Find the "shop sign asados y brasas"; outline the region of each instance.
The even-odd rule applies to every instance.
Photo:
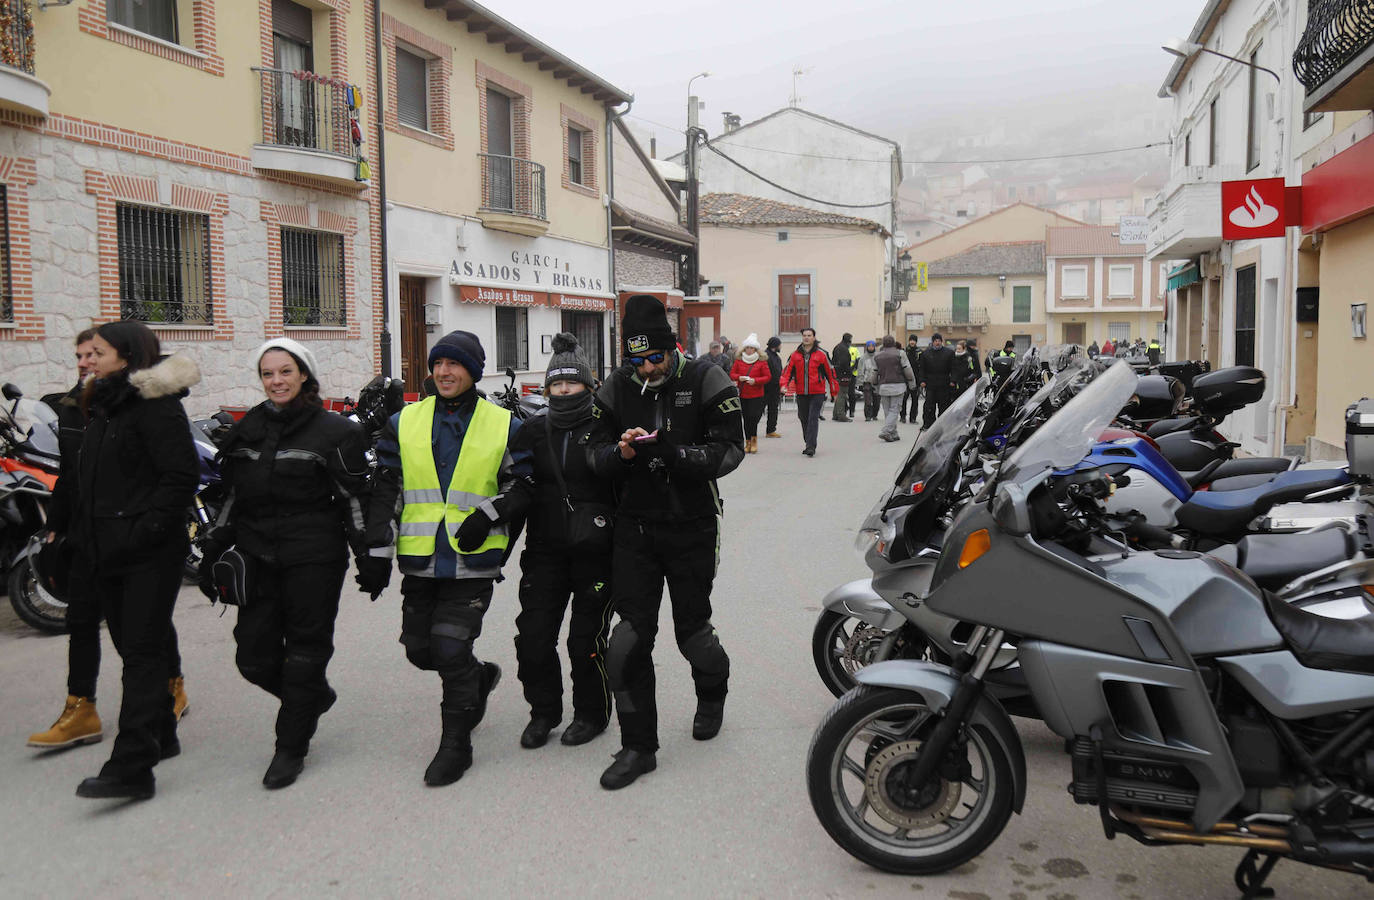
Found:
[[[579,271],[582,267],[567,258],[556,255],[512,250],[503,256],[495,257],[488,254],[453,259],[449,275],[452,284],[489,283],[522,286],[532,290],[605,292],[605,275]],[[604,255],[599,262],[604,270]]]

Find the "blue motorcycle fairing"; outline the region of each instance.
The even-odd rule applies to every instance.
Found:
[[[1181,502],[1186,502],[1195,494],[1182,475],[1145,439],[1134,437],[1096,444],[1089,455],[1073,468],[1056,474],[1067,474],[1084,469],[1123,464],[1139,469],[1157,481]]]

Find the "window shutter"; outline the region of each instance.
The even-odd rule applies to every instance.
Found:
[[[400,123],[423,130],[428,130],[426,60],[397,46],[396,51],[397,103],[397,115]]]
[[[272,0],[272,31],[306,46],[311,45],[313,37],[312,16],[310,9],[290,0]]]

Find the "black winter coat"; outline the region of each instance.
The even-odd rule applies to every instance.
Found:
[[[775,349],[770,348],[765,351],[771,379],[764,385],[765,396],[779,395],[781,386],[780,381],[783,365],[780,355]]]
[[[564,494],[559,484],[559,472],[574,504],[589,502],[614,506],[616,501],[613,483],[596,475],[587,457],[587,450],[594,421],[590,417],[572,429],[551,428],[546,409],[522,423],[511,444],[512,451],[526,451],[532,455],[534,490],[528,495],[527,530],[527,545],[556,544],[567,541]]]
[[[60,457],[59,476],[48,510],[47,529],[62,536],[70,529],[71,511],[75,496],[76,471],[86,425],[86,417],[80,406],[83,386],[79,383],[68,392],[42,398],[56,413],[58,421],[58,444]]]
[[[920,354],[917,381],[934,387],[942,387],[954,384],[953,369],[955,353],[947,344],[937,348],[927,348]]]
[[[589,459],[596,474],[619,482],[619,510],[630,514],[655,517],[696,518],[720,514],[721,506],[716,479],[736,469],[744,457],[743,412],[737,389],[721,369],[702,360],[687,360],[679,354],[676,367],[661,386],[648,389],[633,369],[621,368],[600,385],[593,407],[594,427],[589,442]],[[660,432],[660,441],[626,462],[617,447],[622,432],[637,427]]]
[[[837,378],[853,378],[855,374],[853,357],[850,351],[851,344],[847,342],[842,342],[835,345],[830,355],[832,367],[835,371]]]
[[[356,553],[366,554],[364,515],[367,483],[366,437],[361,425],[312,405],[280,412],[267,400],[246,414],[227,434],[221,449],[221,475],[229,493],[208,539],[218,546],[236,545],[241,552],[279,566],[345,562],[350,543]]]
[[[78,462],[70,532],[71,540],[94,561],[97,573],[115,573],[135,568],[161,556],[184,555],[188,550],[187,515],[199,483],[199,463],[181,398],[201,378],[194,361],[174,354],[153,367],[125,377],[123,373],[95,382]]]

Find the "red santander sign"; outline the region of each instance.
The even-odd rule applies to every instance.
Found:
[[[1222,221],[1222,240],[1238,240],[1284,236],[1288,217],[1286,207],[1286,189],[1283,177],[1226,181],[1221,183]]]

